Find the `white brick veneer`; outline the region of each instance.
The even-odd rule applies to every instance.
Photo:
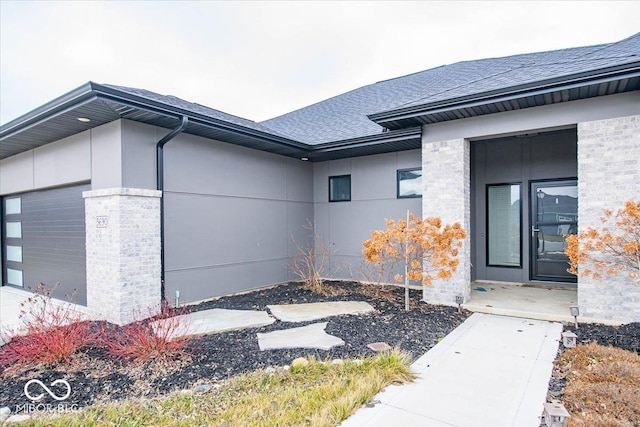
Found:
[[[578,123],[578,200],[579,228],[583,230],[589,227],[599,227],[603,209],[617,210],[629,199],[640,200],[640,115],[604,120]],[[614,277],[606,276],[602,282],[582,277],[578,277],[578,298],[581,314],[587,317],[621,322],[640,321],[640,286],[634,284],[623,276]]]
[[[459,255],[459,265],[451,280],[434,280],[430,286],[423,287],[423,299],[428,302],[451,305],[455,305],[455,295],[462,295],[466,303],[470,298],[471,257],[470,248],[470,220],[471,216],[470,201],[470,142],[464,139],[455,139],[451,140],[423,143],[422,152],[423,187],[422,208],[423,217],[440,217],[444,223],[451,223],[460,222],[468,234]]]
[[[87,304],[88,309],[92,317],[105,320],[121,325],[157,313],[160,307],[161,294],[160,225],[160,191],[125,188],[113,188],[84,192],[86,221]]]

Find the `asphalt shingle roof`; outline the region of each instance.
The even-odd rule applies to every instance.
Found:
[[[238,125],[265,133],[289,138],[288,136],[280,133],[277,130],[269,128],[261,124],[248,119],[233,115],[208,107],[181,99],[172,95],[163,95],[143,89],[133,88],[108,84],[102,85],[116,90],[138,96],[165,104],[221,121]]]
[[[260,123],[269,129],[299,141],[314,145],[329,142],[373,135],[383,132],[383,128],[369,119],[367,115],[404,107],[416,106],[520,86],[609,67],[640,61],[640,32],[626,39],[614,43],[503,57],[459,62],[388,80],[365,86],[283,115]]]

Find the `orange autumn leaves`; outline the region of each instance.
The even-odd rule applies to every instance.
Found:
[[[409,221],[403,220],[397,221],[386,219],[387,230],[372,230],[372,237],[364,242],[363,254],[367,263],[372,264],[379,268],[381,278],[393,271],[400,264],[406,261],[407,269],[407,278],[412,281],[421,281],[423,285],[429,285],[435,277],[442,279],[449,279],[457,268],[459,251],[467,234],[459,223],[443,225],[440,218],[418,218],[409,213]],[[403,282],[405,277],[397,273],[393,278],[398,282]]]
[[[564,253],[569,257],[570,267],[568,271],[573,274],[578,274],[578,269],[581,276],[593,278],[600,281],[603,276],[614,276],[620,274],[626,274],[628,278],[640,285],[640,201],[628,200],[624,207],[615,212],[608,210],[604,211],[604,215],[601,219],[602,229],[589,228],[576,235],[566,236],[567,246]]]

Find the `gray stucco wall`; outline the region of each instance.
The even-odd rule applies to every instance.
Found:
[[[397,169],[421,167],[421,156],[420,149],[400,152],[323,162],[314,164],[314,188],[315,224],[317,233],[322,241],[333,253],[330,262],[331,277],[343,279],[354,279],[377,280],[375,273],[364,264],[362,254],[363,242],[371,237],[371,230],[386,228],[385,219],[405,219],[408,209],[417,216],[422,216],[422,198],[397,199]],[[351,202],[328,202],[329,191],[328,186],[329,176],[351,175]]]
[[[167,298],[173,300],[176,291],[180,291],[180,301],[188,302],[283,282],[294,278],[289,271],[290,256],[294,254],[292,239],[305,245],[309,237],[302,226],[313,220],[313,194],[312,165],[301,161],[189,135],[181,133],[165,147],[165,282]]]
[[[4,159],[0,161],[0,191],[1,195],[28,191],[90,180],[91,176],[91,169],[90,130],[77,135]]]
[[[144,124],[127,120],[122,120],[122,186],[128,188],[156,189],[156,143],[171,130],[151,126]],[[175,141],[168,143],[172,145]]]
[[[123,122],[118,120],[78,134],[8,158],[0,160],[0,195],[19,193],[47,188],[64,186],[91,181],[92,190],[122,186],[121,152],[121,127]]]
[[[529,281],[530,260],[530,182],[536,180],[577,178],[577,137],[575,129],[529,135],[471,142],[472,168],[472,266],[472,279],[504,281],[525,283]],[[522,248],[522,268],[491,267],[487,266],[486,253],[486,184],[521,184],[522,216],[521,228]]]

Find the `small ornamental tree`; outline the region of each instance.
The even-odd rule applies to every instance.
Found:
[[[604,210],[604,215],[601,219],[602,229],[589,228],[576,235],[569,235],[565,237],[567,242],[565,253],[569,258],[570,267],[568,271],[573,274],[577,275],[579,270],[580,275],[600,280],[605,276],[614,276],[623,274],[640,286],[640,201],[628,200],[624,207],[615,212],[608,210]]]
[[[435,277],[442,279],[449,279],[455,271],[459,262],[458,258],[459,250],[467,233],[459,223],[443,225],[441,219],[436,217],[419,218],[408,212],[408,220],[386,220],[387,230],[371,230],[372,237],[364,242],[363,254],[367,263],[376,265],[379,269],[381,279],[395,269],[399,264],[404,263],[405,267],[405,274],[396,274],[394,278],[396,282],[405,283],[405,306],[408,311],[408,281],[420,281],[424,285],[430,285]]]

